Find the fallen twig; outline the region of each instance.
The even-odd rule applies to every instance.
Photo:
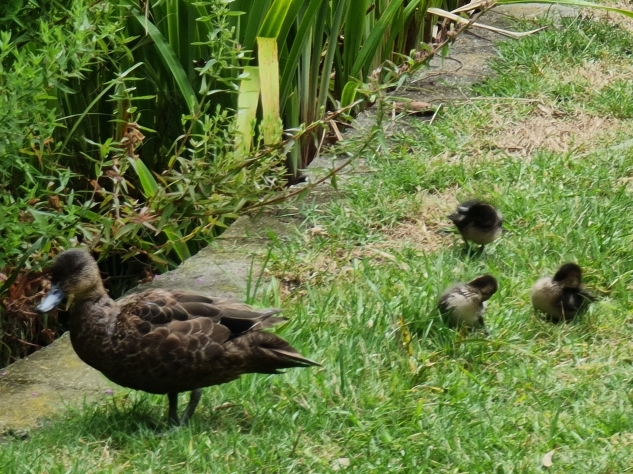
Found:
[[[428,8],[427,13],[446,18],[460,24],[465,24],[487,30],[510,37],[516,39],[539,32],[547,28],[546,26],[537,29],[519,33],[506,30],[470,21],[455,14],[438,8]]]

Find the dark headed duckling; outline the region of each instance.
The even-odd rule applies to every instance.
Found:
[[[467,283],[454,286],[445,291],[440,298],[438,307],[447,324],[452,327],[482,328],[487,336],[488,335],[483,318],[483,314],[485,309],[484,302],[490,299],[494,293],[498,290],[498,284],[495,278],[490,275],[484,275],[478,277]]]
[[[469,200],[459,205],[456,212],[447,217],[455,224],[466,243],[473,242],[482,246],[481,248],[499,238],[502,232],[502,217],[498,211],[491,205],[482,201],[474,200]]]
[[[72,303],[69,327],[72,345],[77,354],[84,362],[100,371],[112,381],[125,387],[157,394],[167,394],[169,401],[169,422],[179,424],[177,413],[178,392],[191,391],[191,399],[179,423],[185,424],[193,413],[200,399],[202,388],[236,380],[241,374],[254,373],[277,374],[280,369],[319,365],[300,354],[283,339],[262,329],[271,327],[284,319],[274,316],[281,310],[272,308],[258,310],[243,304],[198,294],[175,290],[151,289],[124,297],[116,302],[109,297],[104,289],[97,264],[89,254],[77,248],[60,253],[55,260],[51,271],[52,287],[37,309],[43,312],[51,311],[65,295]]]
[[[597,299],[587,292],[581,284],[582,276],[582,268],[574,263],[566,263],[559,268],[553,277],[543,277],[535,283],[531,291],[531,300],[535,309],[543,312],[547,315],[547,319],[555,323],[574,320],[575,316],[587,307],[589,303]]]

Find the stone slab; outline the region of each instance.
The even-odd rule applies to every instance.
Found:
[[[103,398],[112,394],[118,388],[100,373],[80,360],[71,346],[69,334],[67,332],[52,344],[23,359],[19,360],[0,371],[0,433],[10,429],[21,430],[36,426],[39,419],[57,412],[70,404],[77,405]]]

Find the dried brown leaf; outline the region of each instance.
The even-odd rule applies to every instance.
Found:
[[[433,112],[435,108],[432,104],[426,102],[420,101],[411,101],[407,102],[392,102],[393,109],[398,113],[405,112],[412,114],[423,114]]]
[[[62,211],[61,201],[57,195],[53,195],[49,197],[49,203],[50,207],[59,212]]]

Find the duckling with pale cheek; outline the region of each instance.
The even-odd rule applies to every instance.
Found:
[[[438,306],[441,313],[449,327],[481,328],[487,336],[489,335],[486,329],[483,317],[485,309],[484,302],[490,299],[494,293],[498,290],[498,284],[495,278],[490,275],[482,275],[467,283],[454,286],[445,291],[440,298]]]
[[[553,277],[543,277],[536,282],[531,291],[531,300],[535,309],[546,314],[549,321],[556,323],[563,321],[570,321],[589,306],[587,305],[597,299],[585,290],[581,283],[582,279],[582,268],[574,263],[566,263],[560,267]]]
[[[501,214],[491,205],[482,201],[476,200],[469,200],[459,205],[456,212],[447,217],[455,224],[467,245],[471,242],[481,245],[481,251],[483,247],[501,237],[503,220]]]

